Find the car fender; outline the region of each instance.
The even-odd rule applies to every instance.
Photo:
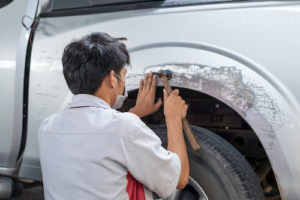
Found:
[[[300,159],[293,155],[298,146],[300,140],[299,127],[299,106],[293,95],[288,89],[269,73],[262,66],[239,54],[223,48],[206,44],[174,41],[168,42],[151,44],[135,47],[130,50],[132,57],[139,56],[143,54],[150,55],[143,51],[155,50],[157,54],[165,55],[165,48],[182,49],[192,49],[192,52],[200,58],[205,58],[211,60],[217,60],[222,63],[223,60],[229,60],[224,62],[233,64],[236,66],[209,66],[198,63],[186,63],[170,62],[149,66],[145,68],[143,73],[137,74],[130,71],[127,76],[129,91],[134,90],[139,88],[139,79],[143,78],[145,73],[152,71],[167,70],[171,70],[173,74],[172,78],[169,82],[171,86],[186,88],[201,92],[212,96],[225,103],[237,112],[252,128],[260,140],[268,156],[275,174],[282,195],[288,199],[292,199],[297,195],[300,178],[300,173],[296,166],[300,166]],[[162,82],[158,78],[158,86],[163,86]],[[160,59],[156,56],[156,62]]]

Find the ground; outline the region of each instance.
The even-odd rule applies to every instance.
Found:
[[[44,200],[44,195],[43,186],[39,183],[33,182],[35,183],[24,184],[24,188],[23,192],[20,196],[13,198],[3,199],[6,200]]]

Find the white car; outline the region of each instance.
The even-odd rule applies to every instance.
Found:
[[[0,199],[20,195],[23,182],[34,181],[43,182],[39,159],[38,138],[38,129],[45,118],[64,109],[70,102],[73,95],[66,84],[62,71],[62,64],[61,60],[64,47],[74,39],[78,39],[89,33],[101,31],[118,38],[126,44],[130,52],[132,65],[127,74],[129,96],[121,110],[125,112],[135,105],[139,81],[148,71],[171,70],[173,75],[169,85],[180,90],[180,94],[189,105],[187,117],[201,146],[199,150],[193,151],[187,142],[190,165],[190,181],[184,189],[175,191],[168,199],[234,200],[263,199],[280,199],[295,200],[300,199],[300,157],[297,153],[300,149],[300,74],[300,1],[287,1],[179,0],[153,1],[145,0],[76,0],[72,1],[50,0],[0,0],[0,72]],[[163,147],[167,146],[166,129],[162,107],[159,111],[141,119],[161,138]],[[162,96],[162,83],[158,79],[157,98]],[[159,198],[153,193],[154,199]]]

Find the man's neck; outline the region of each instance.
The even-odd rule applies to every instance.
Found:
[[[92,94],[95,96],[102,99],[103,100],[111,107],[113,106],[115,102],[113,102],[113,98],[112,100],[111,96],[116,94],[111,94],[111,91],[106,90],[106,88],[99,88],[96,93]]]

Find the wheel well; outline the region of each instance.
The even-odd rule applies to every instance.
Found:
[[[179,94],[189,106],[187,114],[187,118],[190,124],[202,127],[211,131],[219,135],[230,143],[245,156],[256,156],[267,157],[266,153],[258,138],[247,122],[234,110],[226,104],[215,98],[206,94],[196,91],[184,88],[177,88],[173,87],[173,89],[179,89]],[[158,111],[151,115],[141,118],[148,125],[163,124],[165,123],[165,119],[162,106]],[[136,97],[137,99],[138,90],[128,92],[128,97],[124,103],[123,107],[119,110],[126,112],[135,105]],[[159,97],[163,98],[162,91],[163,87],[157,87],[156,94],[156,102]]]
[[[236,148],[247,160],[257,175],[260,181],[266,195],[266,189],[268,187],[271,192],[279,195],[279,193],[275,179],[266,153],[259,139],[248,123],[232,108],[218,99],[198,91],[182,88],[173,87],[173,89],[179,89],[179,94],[189,106],[187,113],[187,118],[190,124],[202,127],[215,133],[226,140]],[[151,115],[142,118],[143,122],[148,125],[165,124],[165,117],[163,111],[163,105],[159,110]],[[131,108],[135,106],[138,90],[133,90],[128,93],[128,97],[125,101],[123,106],[119,111],[127,112]],[[159,98],[163,98],[163,87],[158,86],[156,90],[155,103]],[[272,189],[270,190],[270,183]]]

